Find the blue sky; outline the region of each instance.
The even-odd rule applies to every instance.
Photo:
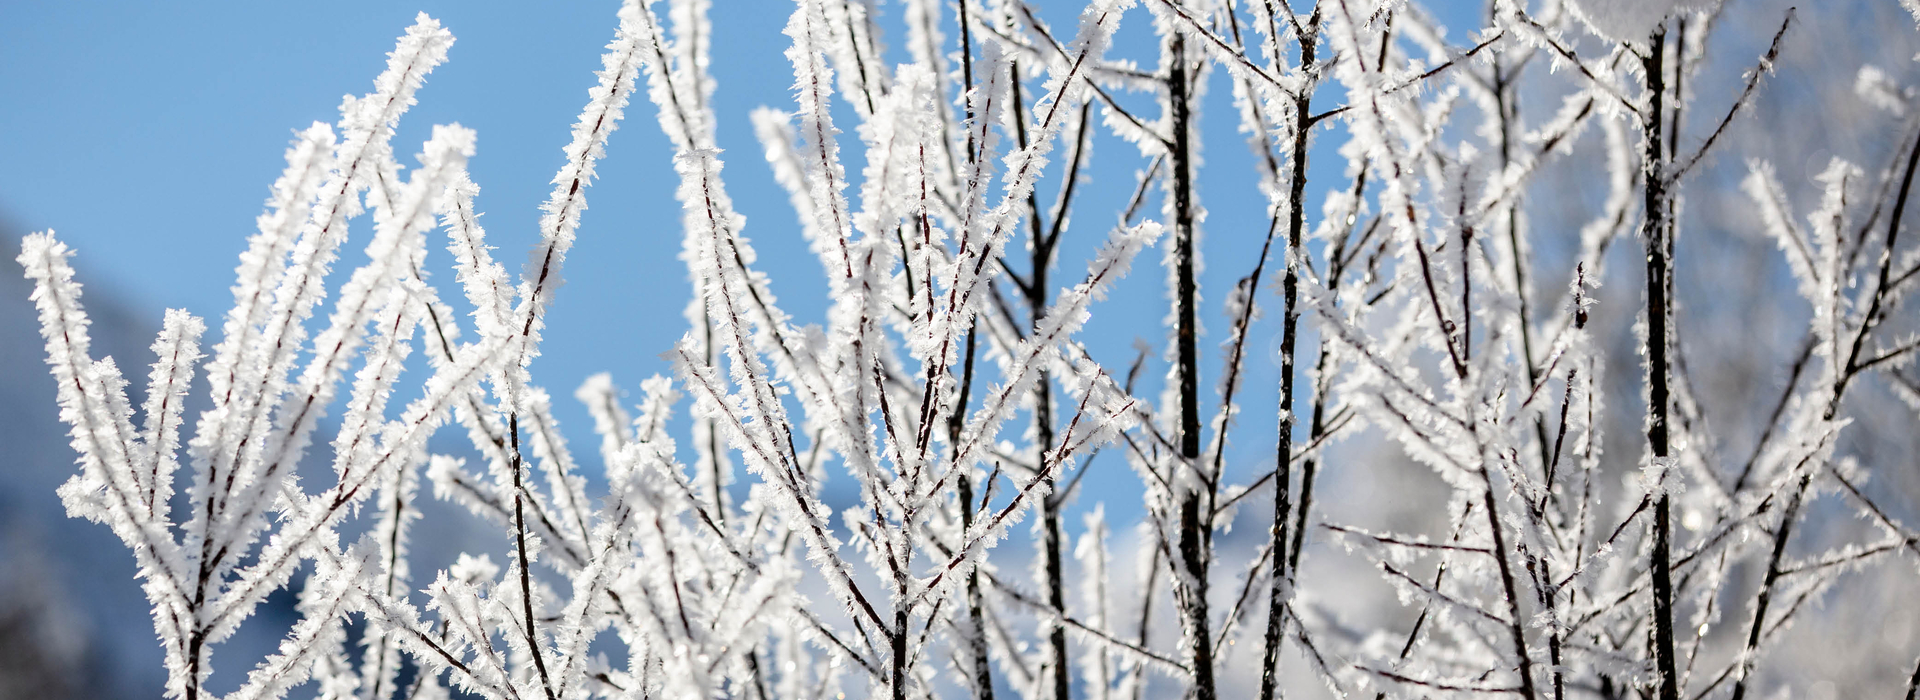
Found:
[[[478,130],[479,146],[471,167],[490,239],[512,271],[537,236],[538,209],[615,23],[616,2],[519,3],[415,2],[121,4],[31,3],[12,6],[0,33],[0,163],[0,214],[19,231],[55,230],[76,249],[82,282],[124,297],[157,322],[162,307],[183,307],[213,322],[231,305],[232,272],[294,130],[336,118],[341,95],[366,93],[396,37],[421,10],[442,21],[458,38],[447,63],[433,73],[393,143],[406,166],[433,124],[456,122]],[[646,375],[668,370],[657,356],[686,330],[680,313],[688,298],[669,144],[656,127],[651,104],[636,99],[601,166],[534,374],[550,391],[576,445],[591,445],[590,422],[569,396],[586,375],[608,369],[632,392]],[[717,0],[712,68],[726,180],[783,305],[802,323],[824,320],[824,283],[754,139],[746,114],[757,105],[791,109],[783,27],[793,5],[783,0]],[[1204,162],[1198,179],[1205,220],[1204,386],[1215,387],[1227,321],[1220,308],[1234,280],[1250,271],[1267,223],[1223,72],[1215,71],[1203,110]],[[1144,164],[1132,146],[1100,136],[1053,279],[1065,285],[1077,280],[1092,249],[1105,235]],[[1098,308],[1084,338],[1104,361],[1125,368],[1136,338],[1164,345],[1165,276],[1155,250],[1143,255],[1130,279]],[[1279,309],[1268,287],[1269,321],[1256,327],[1235,456],[1241,480],[1270,461]],[[1145,10],[1128,13],[1115,51],[1151,67],[1158,55]],[[1339,179],[1338,138],[1321,135],[1312,172],[1316,184]],[[1095,491],[1124,522],[1136,490],[1130,475]],[[904,60],[897,4],[884,4],[881,18],[895,61]],[[369,224],[359,221],[337,267],[358,265]],[[1072,3],[1042,3],[1055,27],[1072,27]],[[451,285],[450,262],[436,244],[428,269]],[[856,145],[852,113],[842,110],[843,144]],[[1142,374],[1151,388],[1166,368],[1161,363]],[[1042,185],[1043,207],[1059,185],[1056,176]],[[848,171],[858,173],[858,148],[847,149]],[[1124,469],[1114,454],[1103,468]],[[1157,196],[1145,211],[1157,217]]]

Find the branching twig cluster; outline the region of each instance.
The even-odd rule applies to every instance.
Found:
[[[1900,230],[1920,155],[1920,130],[1908,116],[1898,156],[1876,173],[1837,158],[1821,177],[1821,205],[1800,224],[1769,163],[1754,159],[1745,186],[1813,310],[1802,355],[1745,462],[1725,465],[1686,371],[1676,291],[1699,262],[1679,257],[1687,177],[1725,145],[1796,27],[1791,13],[1710,132],[1682,128],[1714,12],[1677,11],[1594,52],[1576,14],[1492,2],[1485,27],[1458,44],[1419,6],[1379,0],[1093,0],[1063,32],[1022,0],[904,0],[907,62],[889,64],[875,4],[859,0],[797,0],[788,25],[795,107],[754,113],[755,132],[828,284],[825,324],[800,324],[781,308],[729,198],[714,130],[708,0],[628,1],[543,212],[540,241],[518,280],[490,252],[466,170],[476,135],[440,126],[404,178],[390,136],[453,36],[422,14],[368,94],[300,134],[242,261],[220,341],[201,355],[202,320],[168,311],[138,426],[115,360],[92,358],[68,249],[47,233],[28,237],[20,261],[34,282],[53,375],[82,469],[60,492],[72,512],[108,524],[137,557],[176,698],[207,698],[213,647],[302,570],[298,623],[231,696],[270,699],[311,681],[328,697],[752,697],[1159,697],[1279,697],[1299,677],[1347,696],[1744,697],[1768,648],[1842,572],[1920,556],[1920,536],[1858,486],[1867,470],[1843,451],[1849,391],[1875,380],[1920,395],[1900,311],[1920,264]],[[606,142],[639,92],[674,147],[692,330],[668,352],[675,377],[648,379],[635,413],[606,374],[575,392],[593,415],[607,492],[594,494],[530,368]],[[1633,229],[1646,247],[1639,345],[1645,360],[1645,437],[1636,476],[1623,491],[1602,470],[1603,431],[1625,410],[1602,402],[1611,365],[1589,323],[1611,244]],[[1373,435],[1440,476],[1444,531],[1406,534],[1323,520],[1315,483],[1345,465],[1333,444]],[[1146,352],[1127,369],[1098,362],[1078,334],[1138,256],[1163,245],[1169,300],[1164,399],[1135,394]],[[1268,208],[1267,229],[1202,244],[1199,108],[1213,69],[1224,72]],[[1529,226],[1527,207],[1541,173],[1596,127],[1604,144],[1607,202],[1559,268],[1531,251],[1559,233]],[[1301,576],[1310,533],[1346,542],[1403,598],[1407,627],[1356,631],[1326,605],[1330,586]],[[505,567],[481,555],[420,577],[407,564],[423,475],[433,492],[503,529]],[[1139,528],[1116,535],[1095,508],[1074,544],[1068,506],[1102,450],[1140,476],[1147,508]],[[1209,407],[1202,378],[1202,250],[1227,250],[1235,272],[1217,403]],[[1115,219],[1075,215],[1108,135],[1137,146],[1138,177]],[[1275,418],[1243,405],[1261,309],[1279,305]],[[1827,493],[1879,537],[1804,554],[1800,520]],[[465,319],[428,283],[420,265],[436,228],[454,256]],[[366,262],[332,293],[324,283],[353,220],[372,214]],[[1106,55],[1118,31],[1150,22],[1161,53],[1150,69]],[[1245,561],[1225,536],[1239,509],[1270,507],[1270,529]],[[1322,138],[1340,138],[1345,181],[1308,187],[1308,154]],[[432,369],[416,399],[388,407],[416,341]],[[1031,585],[1000,545],[1029,517],[1037,532]],[[471,457],[428,454],[427,437],[452,422],[471,436]],[[1543,62],[1558,68],[1559,105],[1522,114]],[[1105,241],[1061,286],[1062,240]],[[1270,429],[1277,443],[1270,469],[1230,447]],[[334,479],[315,493],[296,480],[296,467],[329,455]],[[859,503],[839,514],[828,507],[827,477],[851,476]],[[1905,116],[1904,93],[1863,77],[1863,91]],[[189,421],[182,404],[199,376],[212,407]],[[1111,579],[1118,546],[1134,549],[1137,580]],[[679,397],[692,398],[686,434],[669,418]],[[1709,635],[1723,619],[1745,631],[1734,639]],[[1157,220],[1144,211],[1156,183],[1164,195]],[[1751,605],[1721,599],[1749,585]],[[346,528],[366,508],[373,527]]]

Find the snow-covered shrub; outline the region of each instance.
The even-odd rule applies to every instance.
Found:
[[[404,178],[390,137],[454,36],[425,15],[402,37],[370,94],[344,102],[339,123],[300,131],[242,260],[219,340],[202,354],[205,321],[168,311],[140,412],[113,357],[93,359],[68,249],[47,233],[27,237],[22,253],[81,470],[60,492],[72,513],[108,524],[137,557],[176,698],[206,697],[214,647],[300,572],[299,621],[232,696],[273,699],[309,682],[325,697],[993,697],[1273,697],[1299,677],[1342,696],[1743,697],[1771,641],[1844,572],[1912,562],[1920,537],[1859,487],[1874,466],[1845,448],[1848,390],[1874,382],[1920,407],[1901,304],[1920,262],[1898,237],[1920,149],[1912,134],[1879,170],[1834,159],[1804,227],[1769,162],[1753,160],[1744,186],[1813,312],[1784,390],[1745,454],[1723,447],[1686,373],[1675,284],[1701,263],[1675,257],[1688,181],[1760,92],[1796,20],[1788,13],[1734,98],[1701,133],[1678,133],[1719,3],[1494,4],[1468,43],[1453,45],[1425,9],[1389,0],[1093,0],[1072,29],[1051,28],[1020,0],[903,0],[908,63],[886,64],[873,2],[797,0],[788,26],[796,108],[754,113],[756,132],[828,282],[825,325],[800,325],[780,308],[728,197],[711,109],[707,0],[627,1],[541,219],[541,239],[517,280],[491,254],[465,167],[476,136],[460,126],[438,126]],[[685,338],[667,352],[676,376],[647,379],[635,413],[605,374],[575,392],[594,416],[606,491],[592,490],[529,369],[599,160],[638,91],[674,147],[692,299]],[[1229,323],[1217,406],[1202,407],[1197,104],[1211,69],[1225,70],[1271,218],[1263,239],[1239,238],[1252,270],[1224,297]],[[1441,532],[1399,532],[1317,518],[1315,480],[1352,435],[1380,438],[1440,478]],[[1078,336],[1094,306],[1154,246],[1162,247],[1169,297],[1166,389],[1157,401],[1134,393],[1139,369],[1100,364]],[[1094,132],[1105,130],[1138,147],[1137,188],[1071,284],[1050,282]],[[1546,170],[1591,132],[1606,201],[1558,263],[1530,252],[1547,235],[1526,216]],[[443,571],[411,571],[407,551],[424,477],[433,492],[502,527],[508,561],[465,555]],[[1392,625],[1356,628],[1327,604],[1349,583],[1300,576],[1310,530],[1339,539],[1399,594],[1407,615]],[[1123,537],[1094,509],[1072,546],[1063,511],[1095,451],[1119,452],[1139,478],[1148,514]],[[1606,402],[1611,375],[1631,374],[1590,325],[1605,279],[1644,282],[1635,345],[1644,362],[1643,399]],[[1271,415],[1240,400],[1259,307],[1279,305],[1279,405]],[[1309,214],[1306,160],[1315,135],[1343,138],[1344,180]],[[1823,494],[1866,534],[1790,547],[1801,519]],[[1271,465],[1229,484],[1229,436],[1275,431]],[[366,263],[332,291],[325,281],[353,222],[372,215]],[[1153,68],[1107,56],[1121,26],[1150,25],[1162,51]],[[1913,131],[1908,90],[1868,68],[1859,91]],[[456,313],[420,266],[442,234],[468,314]],[[1245,557],[1224,545],[1239,509],[1271,515],[1263,542]],[[1638,423],[1627,486],[1604,462],[1605,429]],[[470,458],[428,453],[426,439],[452,422],[472,439]],[[821,493],[828,474],[853,478],[860,505],[834,514]],[[1607,251],[1637,234],[1645,269],[1608,275]],[[1039,532],[1032,555],[995,555],[1021,521]],[[334,479],[317,490],[295,478],[302,462],[330,458]],[[389,405],[416,349],[432,374]],[[211,407],[190,421],[183,405],[199,376]],[[1550,91],[1519,78],[1533,62],[1551,66]],[[1531,123],[1519,117],[1523,98],[1558,101]],[[1163,193],[1157,217],[1142,210],[1156,183]],[[1031,564],[1038,589],[1009,572]],[[751,486],[729,490],[738,462]]]

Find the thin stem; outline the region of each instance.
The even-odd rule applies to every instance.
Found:
[[[1035,191],[1030,189],[1027,194],[1030,246],[1030,268],[1024,290],[1033,332],[1039,332],[1042,318],[1049,304],[1048,276],[1054,244],[1066,215],[1066,199],[1072,192],[1070,171],[1068,185],[1062,196],[1062,206],[1050,235],[1043,225]],[[1040,499],[1039,508],[1042,524],[1042,551],[1048,603],[1058,610],[1065,610],[1062,556],[1063,541],[1060,517],[1059,493]],[[1054,438],[1050,374],[1044,369],[1039,369],[1033,389],[1033,426],[1038,454],[1044,456],[1052,446]],[[1048,633],[1052,696],[1056,700],[1066,700],[1070,697],[1071,673],[1065,626],[1056,623]],[[1022,150],[1029,146],[1018,61],[1011,64],[1011,103],[1018,145]],[[1080,149],[1076,147],[1070,169],[1078,169]],[[1079,138],[1084,140],[1086,123],[1083,118]]]
[[[1650,102],[1648,114],[1643,115],[1645,186],[1645,231],[1647,254],[1647,298],[1649,377],[1649,419],[1648,436],[1653,458],[1662,461],[1669,457],[1670,388],[1668,291],[1671,283],[1670,255],[1670,224],[1667,220],[1666,165],[1661,133],[1665,86],[1664,61],[1665,29],[1664,24],[1652,33],[1651,46],[1643,60]],[[1654,654],[1659,673],[1659,700],[1679,700],[1676,658],[1674,654],[1673,599],[1670,559],[1670,497],[1662,491],[1655,500],[1653,549],[1650,554],[1653,595]]]
[[[1530,658],[1525,637],[1524,620],[1521,615],[1520,600],[1505,541],[1504,529],[1500,521],[1490,470],[1483,466],[1479,471],[1484,485],[1483,504],[1493,540],[1493,551],[1498,567],[1508,610],[1509,629],[1515,654],[1518,658],[1518,669],[1521,681],[1520,690],[1522,697],[1531,700],[1536,697]]]
[[[1290,188],[1287,237],[1282,286],[1284,314],[1280,354],[1281,363],[1276,455],[1275,496],[1271,530],[1273,555],[1270,574],[1268,616],[1263,641],[1260,693],[1261,700],[1273,700],[1277,691],[1279,661],[1286,623],[1286,566],[1290,559],[1287,548],[1291,481],[1289,472],[1293,454],[1294,411],[1296,375],[1295,362],[1299,320],[1299,265],[1305,254],[1303,241],[1307,151],[1311,126],[1303,120],[1310,111],[1314,85],[1310,79],[1294,97],[1294,130],[1291,157]],[[1315,60],[1317,44],[1314,33],[1302,33],[1298,38],[1302,66],[1310,66]],[[1308,22],[1310,28],[1318,25],[1318,10]]]
[[[1757,595],[1754,615],[1740,660],[1739,667],[1731,696],[1732,700],[1744,700],[1747,687],[1746,682],[1762,639],[1764,624],[1776,582],[1782,574],[1782,560],[1795,521],[1810,483],[1811,472],[1803,476],[1782,517],[1781,524],[1775,534],[1764,580]]]
[[[519,441],[518,414],[516,410],[509,413],[510,456],[512,461],[509,466],[513,477],[515,544],[519,560],[518,581],[525,627],[523,632],[548,700],[557,700],[544,661],[544,655],[537,631],[532,601],[529,566],[523,505],[525,500],[522,479],[523,466]]]
[[[993,700],[991,667],[983,625],[982,604],[979,571],[969,572],[966,584],[967,608],[971,627],[966,641],[971,655],[974,697],[978,700]],[[964,422],[974,374],[977,330],[977,326],[970,328],[967,337],[961,383],[955,408],[949,418],[949,445],[957,445]],[[970,531],[974,517],[972,476],[964,471],[957,477],[958,503],[963,531]]]
[[[1299,503],[1287,567],[1289,580],[1297,574],[1312,504],[1313,489],[1319,461],[1316,454],[1305,461],[1302,471]],[[1329,430],[1326,415],[1327,398],[1332,374],[1325,371],[1329,355],[1326,342],[1323,338],[1319,344],[1313,375],[1316,379],[1313,408],[1309,423],[1309,449],[1315,449],[1326,436]],[[1349,222],[1346,232],[1337,241],[1329,256],[1329,270],[1327,282],[1332,288],[1338,288],[1351,260],[1345,253],[1350,248],[1356,251],[1364,247],[1366,239],[1376,228],[1381,219],[1376,217],[1367,228],[1363,229],[1360,241],[1350,245],[1356,222]],[[1365,192],[1366,176],[1364,169],[1356,178],[1350,194],[1357,202]]]
[[[1201,447],[1198,402],[1197,335],[1192,190],[1190,76],[1184,34],[1176,28],[1168,37],[1168,107],[1172,131],[1172,192],[1175,226],[1176,305],[1176,336],[1179,394],[1180,457],[1184,468],[1199,470]],[[1178,561],[1173,563],[1186,574],[1175,581],[1181,594],[1181,615],[1194,675],[1194,700],[1216,700],[1214,661],[1207,600],[1208,534],[1204,530],[1202,494],[1199,485],[1191,485],[1182,496],[1178,508],[1179,528]]]
[[[1891,288],[1889,276],[1901,222],[1910,196],[1917,166],[1920,166],[1920,139],[1916,139],[1905,168],[1900,188],[1888,225],[1887,239],[1880,258],[1876,287],[1870,299],[1869,306],[1854,337],[1842,372],[1837,380],[1833,397],[1826,408],[1824,418],[1829,421],[1834,417],[1849,382],[1861,367],[1859,359],[1867,337],[1877,324],[1883,311],[1883,305]]]

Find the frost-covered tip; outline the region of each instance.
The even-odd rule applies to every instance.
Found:
[[[835,43],[819,0],[806,0],[798,3],[784,31],[794,42],[786,53],[793,66],[795,80],[793,87],[798,107],[799,133],[803,149],[808,196],[812,201],[811,208],[818,220],[813,223],[823,238],[834,242],[839,259],[828,280],[835,280],[836,295],[844,293],[845,278],[854,276],[853,263],[846,244],[853,225],[844,194],[846,175],[840,160],[835,126],[830,111],[834,70],[822,59]]]
[[[480,189],[463,172],[458,174],[449,187],[451,193],[442,212],[442,225],[446,230],[448,241],[447,249],[454,255],[456,278],[461,284],[467,300],[473,307],[472,315],[477,329],[483,338],[505,338],[509,331],[508,322],[512,309],[514,289],[503,266],[492,257],[474,202]]]
[[[204,322],[180,309],[168,309],[165,314],[162,330],[151,347],[156,359],[150,371],[146,402],[143,407],[145,422],[141,435],[141,449],[134,466],[146,485],[145,507],[156,517],[165,510],[172,496],[172,476],[178,465],[177,454],[184,404],[194,376],[195,366],[200,359],[199,340],[205,329]]]
[[[318,122],[300,132],[286,154],[287,167],[273,185],[267,211],[257,218],[258,233],[251,237],[236,272],[238,278],[233,290],[236,305],[228,313],[220,352],[223,358],[215,364],[230,364],[254,326],[263,322],[268,309],[274,282],[284,269],[300,228],[306,221],[323,178],[331,168],[336,137],[330,125]],[[215,380],[224,382],[227,378],[215,372]]]
[[[620,29],[602,57],[603,70],[597,72],[599,83],[589,90],[589,101],[572,128],[573,140],[562,149],[567,159],[551,181],[555,188],[541,208],[541,242],[531,250],[520,285],[520,305],[515,314],[515,332],[523,335],[518,362],[527,362],[537,342],[537,326],[560,281],[560,269],[586,206],[584,191],[594,178],[596,161],[605,154],[605,144],[623,117],[641,67],[646,63],[637,0],[627,0],[620,11]]]
[[[49,231],[24,237],[18,261],[35,287],[31,297],[37,308],[49,363],[57,388],[61,420],[71,426],[72,445],[81,457],[83,472],[61,492],[71,512],[109,524],[129,542],[152,517],[144,487],[152,481],[138,477],[131,461],[137,448],[123,389],[125,383],[110,357],[97,363],[90,356],[89,320],[80,304],[81,291],[68,260],[72,251]]]

